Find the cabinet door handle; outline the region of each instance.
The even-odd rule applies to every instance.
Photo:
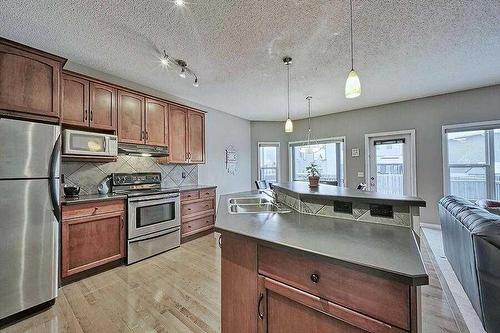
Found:
[[[86,108],[84,111],[84,121],[87,121],[88,117],[88,111]]]
[[[141,130],[140,139],[141,140],[143,140],[144,133],[145,132]]]
[[[261,293],[259,299],[257,307],[257,312],[260,319],[263,320],[264,316],[264,314],[260,311],[262,300],[263,302],[264,295],[265,294]]]
[[[149,140],[149,132],[147,131],[145,131],[145,134],[146,140]]]
[[[93,119],[93,110],[90,110],[90,120],[92,123]]]
[[[218,244],[221,249],[222,247],[222,235],[220,235],[218,239]]]

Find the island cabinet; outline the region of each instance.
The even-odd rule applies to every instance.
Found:
[[[174,163],[178,163],[193,164],[205,162],[205,113],[194,111],[178,106],[172,105],[170,109],[169,128],[170,155],[167,162]]]
[[[62,205],[61,242],[61,276],[63,279],[78,273],[121,259],[125,257],[125,219],[126,213],[124,200],[113,200],[100,202],[66,205]]]
[[[182,243],[204,235],[213,231],[215,220],[215,212],[216,190],[215,186],[210,188],[198,189],[181,192],[180,196],[181,202],[181,235]]]
[[[116,97],[117,93],[117,89],[111,86],[97,82],[91,81],[85,78],[64,73],[62,83],[62,123],[68,125],[115,131],[117,124],[117,102]]]
[[[11,114],[19,117],[57,121],[60,116],[60,84],[62,68],[66,60],[62,58],[13,42],[0,38],[0,112],[4,114]]]
[[[367,332],[417,332],[416,303],[412,300],[416,288],[367,269],[334,262],[302,251],[270,247],[249,238],[223,231],[220,242],[222,250],[221,260],[222,332]]]

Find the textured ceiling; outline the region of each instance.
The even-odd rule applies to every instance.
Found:
[[[294,57],[291,72],[291,113],[293,119],[306,117],[305,95],[313,95],[313,115],[325,114],[500,83],[500,0],[354,0],[354,62],[362,82],[363,96],[349,101],[343,95],[345,78],[350,68],[349,41],[349,2],[345,0],[258,0],[193,0],[181,9],[168,0],[78,1],[46,1],[0,0],[0,35],[65,57],[72,61],[217,109],[251,120],[284,120],[286,112],[286,71],[281,59],[285,54]],[[189,81],[180,79],[176,73],[161,70],[158,58],[164,48],[169,55],[184,59],[200,77],[200,88],[194,88]]]

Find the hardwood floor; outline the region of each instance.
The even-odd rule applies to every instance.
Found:
[[[220,325],[220,250],[213,235],[208,235],[183,245],[179,248],[130,266],[122,266],[63,287],[54,306],[48,310],[5,328],[1,333],[25,332],[218,332]],[[423,304],[423,333],[446,332],[461,332],[456,325],[452,312],[440,285],[426,249],[423,249],[423,255],[430,277],[431,284],[422,288]]]

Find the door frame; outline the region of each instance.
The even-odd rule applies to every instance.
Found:
[[[260,146],[263,145],[276,145],[277,147],[277,182],[279,183],[281,180],[281,169],[280,171],[281,165],[281,143],[277,141],[259,141],[257,144],[257,177],[259,181],[260,179],[260,161],[261,163],[260,156]]]
[[[383,132],[365,134],[365,181],[367,185],[367,189],[371,191],[371,188],[369,180],[371,176],[370,169],[370,139],[386,136],[406,135],[410,135],[410,146],[411,150],[410,154],[411,158],[410,162],[411,174],[411,190],[410,192],[412,196],[417,196],[417,183],[416,178],[417,174],[416,163],[416,133],[415,129],[406,129],[408,130],[403,130]]]

